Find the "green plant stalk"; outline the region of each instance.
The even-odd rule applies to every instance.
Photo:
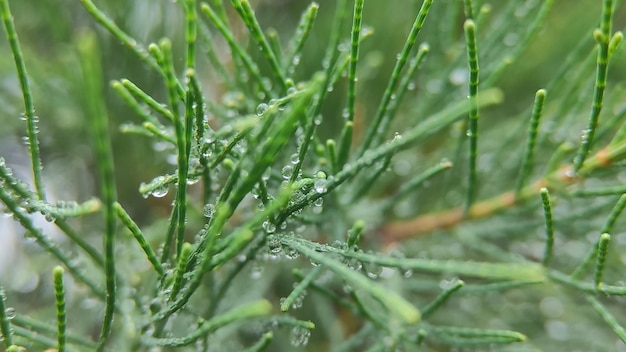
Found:
[[[610,186],[608,187],[595,188],[585,189],[577,189],[572,192],[572,196],[579,197],[585,197],[608,196],[613,196],[620,195],[626,193],[626,186]]]
[[[337,293],[330,289],[321,285],[316,284],[315,282],[310,283],[310,288],[338,305],[351,310],[356,310],[357,308],[354,303],[339,295]],[[296,269],[293,272],[295,277],[301,280],[305,278],[305,276],[300,270]]]
[[[613,56],[614,52],[619,48],[622,42],[624,37],[622,32],[620,31],[614,33],[612,37],[610,38],[608,50],[608,59],[610,60]]]
[[[273,53],[277,58],[280,61],[284,60],[283,59],[282,54],[283,52],[282,45],[280,42],[280,38],[278,33],[276,29],[269,27],[265,32],[268,42],[268,43],[271,48]]]
[[[349,153],[352,144],[354,121],[356,97],[357,69],[360,41],[360,35],[362,23],[362,16],[364,4],[364,0],[355,0],[354,7],[351,41],[351,48],[348,72],[348,82],[347,105],[346,110],[347,114],[345,123],[341,134],[338,153],[336,162],[337,168],[343,168],[348,159]]]
[[[329,246],[323,246],[310,242],[306,242],[311,248],[318,248],[323,251],[335,253],[347,258],[352,258],[360,261],[364,263],[369,263],[381,266],[392,267],[396,267],[423,272],[439,273],[443,272],[454,273],[471,277],[490,279],[539,280],[545,280],[546,276],[545,269],[541,266],[531,262],[508,263],[466,262],[451,260],[433,260],[402,258],[385,257],[376,255],[350,251],[346,251]]]
[[[53,279],[54,285],[56,306],[57,322],[57,326],[58,330],[57,335],[57,352],[66,352],[66,317],[65,296],[63,280],[63,276],[64,272],[62,267],[56,266],[53,270]]]
[[[33,173],[33,179],[37,195],[40,200],[45,200],[45,192],[41,175],[42,165],[37,134],[38,129],[36,124],[38,119],[35,115],[35,111],[32,94],[24,60],[10,8],[8,0],[0,0],[0,15],[2,19],[15,64],[24,102],[25,113],[25,118],[27,125],[27,135],[31,166]]]
[[[81,236],[77,233],[62,219],[56,218],[54,221],[55,225],[69,237],[72,242],[85,251],[88,255],[99,267],[104,268],[104,261],[102,257],[93,246],[92,246]],[[14,191],[17,195],[25,200],[33,200],[36,196],[31,193],[26,187],[24,183],[23,183],[12,175],[12,170],[5,166],[4,160],[0,157],[0,179],[4,181],[6,185]]]
[[[474,6],[472,0],[463,0],[464,8],[464,12],[467,19],[472,19],[473,21],[475,17]]]
[[[604,0],[602,8],[602,16],[600,28],[594,31],[594,37],[598,44],[596,75],[592,107],[588,127],[583,133],[582,143],[574,160],[574,171],[578,172],[582,167],[591,149],[595,134],[598,127],[600,115],[603,105],[604,94],[606,86],[608,70],[608,62],[609,42],[611,37],[612,21],[614,8],[613,0]]]
[[[13,344],[13,332],[11,327],[11,323],[6,313],[5,300],[6,302],[6,294],[3,287],[0,284],[0,332],[3,339],[3,343],[7,349]]]
[[[626,194],[622,194],[611,211],[603,227],[600,232],[602,234],[607,234],[612,232],[613,227],[619,216],[626,207]],[[572,276],[573,279],[577,279],[582,277],[589,269],[593,262],[597,257],[598,253],[598,249],[599,241],[592,246],[592,247],[587,253],[582,261],[577,268],[573,271]]]
[[[99,9],[95,6],[91,0],[80,0],[87,11],[95,20],[108,30],[111,34],[122,42],[122,44],[129,48],[145,63],[157,72],[161,72],[161,69],[157,62],[151,59],[149,52],[133,38],[123,31]],[[182,86],[178,83],[177,91],[182,96],[184,93]]]
[[[448,335],[426,336],[433,338],[436,342],[451,346],[467,347],[472,346],[481,346],[485,345],[489,346],[509,344],[526,341],[525,336],[517,332],[510,331],[511,336],[499,336],[471,337],[452,335],[454,334]]]
[[[233,77],[229,74],[224,64],[220,59],[217,54],[214,46],[213,47],[214,40],[207,23],[201,21],[196,23],[199,27],[199,35],[201,39],[204,43],[204,47],[202,51],[208,59],[212,67],[224,81],[227,87],[234,87],[235,85]]]
[[[283,62],[284,72],[287,74],[292,73],[299,61],[299,59],[295,59],[301,54],[304,44],[309,36],[314,23],[317,17],[319,6],[316,2],[312,2],[303,13],[296,30],[287,47],[287,51],[285,55],[286,60]]]
[[[464,218],[462,209],[453,209],[431,214],[420,215],[412,219],[387,223],[381,229],[382,235],[390,242],[428,233],[436,229],[448,228],[456,226],[464,220],[482,218],[493,214],[498,211],[518,205],[535,195],[538,189],[545,187],[561,187],[577,183],[596,170],[608,167],[617,161],[622,160],[626,155],[626,140],[620,143],[609,146],[601,150],[588,160],[578,173],[578,177],[572,176],[573,165],[563,165],[557,169],[558,162],[560,158],[566,155],[570,146],[566,143],[562,144],[557,151],[557,155],[552,158],[547,169],[553,171],[533,184],[525,187],[516,199],[514,192],[506,192],[499,195],[474,204]],[[596,255],[588,255],[583,262],[589,264],[587,259],[592,260]]]
[[[179,113],[179,97],[177,93],[177,81],[174,73],[174,69],[172,60],[171,43],[169,40],[165,39],[160,42],[160,48],[163,55],[163,63],[162,68],[166,82],[169,100],[173,116],[173,122],[176,136],[178,177],[177,189],[175,201],[177,205],[176,208],[178,212],[176,218],[177,222],[176,231],[176,256],[179,257],[181,252],[184,239],[185,226],[186,220],[186,196],[188,168],[187,139],[187,134],[185,131],[185,124]],[[191,119],[189,109],[187,110],[188,115],[187,120]],[[187,123],[188,128],[192,127]],[[189,105],[189,101],[185,102]]]
[[[104,260],[99,252],[91,245],[78,233],[68,225],[66,221],[61,219],[55,219],[54,224],[62,231],[66,234],[68,238],[86,253],[100,268],[104,268]]]
[[[184,131],[184,143],[186,163],[187,167],[186,168],[185,183],[188,182],[191,154],[191,149],[193,138],[195,111],[194,106],[198,104],[202,104],[202,99],[196,99],[196,95],[195,95],[192,81],[196,76],[196,71],[193,69],[188,69],[185,71],[186,83],[185,110]]]
[[[463,290],[458,293],[462,295],[464,294],[471,295],[478,295],[483,294],[488,292],[505,291],[513,289],[520,288],[528,286],[540,284],[545,282],[542,280],[511,280],[513,281],[498,282],[481,285],[473,285],[465,286]]]
[[[366,223],[362,220],[356,220],[353,225],[351,229],[349,230],[347,236],[348,234],[347,240],[346,242],[349,248],[353,248],[358,246],[360,242]]]
[[[184,243],[182,246],[182,250],[177,262],[174,282],[171,289],[169,301],[173,301],[175,299],[177,294],[179,293],[183,283],[183,279],[185,272],[187,261],[192,251],[192,245],[189,243]]]
[[[541,89],[536,92],[528,133],[528,139],[526,147],[525,155],[523,160],[518,178],[516,189],[516,195],[518,195],[527,182],[529,176],[532,172],[534,164],[534,159],[536,142],[539,124],[546,96],[546,90]]]
[[[548,276],[551,281],[586,293],[595,294],[599,292],[611,296],[626,296],[626,287],[622,286],[605,285],[603,284],[599,290],[593,283],[581,281],[569,275],[556,271],[549,271]]]
[[[453,165],[449,160],[443,160],[436,165],[429,168],[408,182],[403,183],[395,194],[385,201],[383,207],[383,211],[387,211],[401,200],[413,194],[414,189],[415,190],[427,181],[444,171],[449,170]]]
[[[231,0],[231,2],[244,21],[253,38],[256,42],[268,62],[280,88],[282,94],[286,93],[288,87],[287,83],[287,79],[283,73],[280,63],[270,46],[257,20],[254,12],[248,0]]]
[[[478,110],[477,95],[479,79],[478,52],[476,38],[476,27],[473,20],[467,19],[464,24],[466,46],[469,70],[469,121],[468,127],[469,147],[469,158],[468,187],[465,211],[468,212],[475,200],[477,191],[477,175],[476,164],[478,144],[478,120],[479,114]]]
[[[140,229],[137,224],[133,221],[131,217],[119,203],[115,202],[114,207],[117,215],[122,223],[129,229],[131,233],[146,255],[147,258],[159,276],[163,276],[166,273],[162,265],[159,261],[155,253],[148,242]]]
[[[259,341],[252,346],[243,351],[245,352],[261,352],[265,350],[269,346],[273,339],[273,334],[271,331],[262,335]]]
[[[299,296],[300,297],[313,280],[317,278],[321,272],[321,267],[318,266],[312,269],[297,285],[290,293],[281,304],[280,309],[284,312],[288,311],[291,306],[296,300]]]
[[[364,155],[365,151],[369,149],[373,139],[379,133],[378,129],[384,116],[387,112],[388,107],[397,84],[400,78],[402,70],[416,41],[418,35],[422,28],[431,6],[434,0],[424,0],[424,1],[415,20],[402,50],[399,55],[395,65],[389,82],[384,93],[383,98],[372,123],[363,142],[356,156],[360,157]]]
[[[381,314],[372,309],[364,303],[355,290],[351,289],[349,292],[349,296],[351,297],[358,312],[365,320],[370,322],[380,330],[388,333],[392,333],[391,328],[386,322],[385,317]]]
[[[530,44],[542,28],[542,26],[545,22],[546,17],[549,13],[554,3],[554,0],[544,0],[541,8],[526,31],[522,40],[514,46],[512,53],[507,55],[501,60],[496,68],[494,68],[487,78],[483,82],[482,87],[492,87],[495,83],[502,75],[510,64],[517,61],[524,51]],[[558,74],[553,77],[563,77]],[[480,22],[480,17],[477,21],[478,25]],[[562,67],[570,67],[565,65]]]
[[[75,279],[83,283],[89,287],[92,293],[100,298],[105,298],[105,293],[88,277],[84,275],[78,263],[74,261],[67,255],[60,250],[58,245],[53,242],[38,229],[35,226],[30,218],[25,214],[16,201],[12,199],[6,191],[4,187],[0,187],[0,200],[5,204],[7,208],[17,221],[34,237],[36,241],[43,249],[65,265]]]
[[[282,244],[296,250],[311,259],[323,265],[359,290],[366,292],[381,302],[387,309],[403,319],[406,323],[413,324],[419,322],[421,318],[421,314],[419,310],[403,298],[393,291],[389,290],[375,282],[370,280],[335,260],[316,251],[312,243],[288,237],[284,237],[280,240]]]
[[[333,174],[339,172],[338,168],[336,156],[336,144],[335,140],[329,138],[326,142],[326,155],[328,159],[329,169],[333,171],[332,172]]]
[[[333,352],[349,352],[358,350],[364,343],[368,338],[370,338],[377,328],[372,324],[364,324],[362,328],[357,332],[344,341],[337,347],[333,349]]]
[[[205,102],[202,96],[200,83],[198,80],[197,75],[192,75],[190,78],[191,84],[196,102],[195,112],[196,122],[196,131],[195,138],[198,146],[205,144],[204,135],[205,137],[205,113],[204,104]],[[203,195],[202,199],[204,204],[208,204],[211,193],[211,175],[210,173],[208,156],[205,152],[201,152],[199,158],[200,164],[202,167]],[[214,134],[214,131],[209,127],[209,134]]]
[[[554,240],[554,231],[552,213],[552,209],[549,192],[547,188],[542,188],[540,192],[544,214],[545,222],[546,242],[542,264],[545,266],[549,266],[552,256],[553,252]]]
[[[271,96],[271,92],[267,88],[263,82],[259,69],[242,47],[236,41],[232,32],[224,23],[207,3],[201,3],[201,10],[208,19],[222,35],[226,41],[231,51],[233,58],[233,60],[240,59],[244,67],[257,83],[266,96]]]
[[[165,104],[162,104],[153,99],[153,98],[142,90],[132,82],[127,79],[120,80],[123,87],[127,89],[132,94],[138,98],[147,105],[165,118],[172,123],[173,119],[173,115],[171,111],[167,108]]]
[[[112,324],[116,301],[116,274],[114,249],[116,225],[116,213],[114,207],[117,198],[112,148],[109,133],[107,112],[103,101],[101,65],[97,40],[93,32],[84,32],[79,38],[77,43],[85,85],[86,95],[86,111],[90,115],[93,140],[101,186],[101,193],[103,198],[105,227],[104,239],[106,295],[104,316],[100,334],[98,351],[104,350],[108,338],[111,332]]]
[[[594,284],[599,291],[602,289],[602,284],[607,255],[608,247],[610,242],[611,236],[607,233],[603,233],[600,237],[598,241],[597,247],[597,251],[596,268],[594,276]]]
[[[353,202],[360,198],[366,196],[368,191],[371,187],[375,185],[377,179],[384,173],[388,171],[392,156],[390,155],[384,158],[380,163],[380,167],[370,175],[367,175],[366,179],[362,182],[360,186],[356,188],[352,194],[351,202]]]
[[[301,209],[331,191],[356,174],[376,161],[393,154],[429,137],[445,127],[463,118],[462,114],[466,112],[468,108],[466,102],[459,102],[450,106],[418,125],[410,129],[400,138],[395,138],[391,141],[372,150],[362,157],[348,164],[338,173],[331,179],[327,180],[325,192],[310,191],[307,195],[284,210],[279,219],[281,222],[285,219],[292,213]],[[499,90],[484,90],[479,105],[486,106],[499,103],[503,98]]]
[[[141,117],[143,121],[149,123],[153,124],[157,128],[163,128],[162,124],[158,120],[152,116],[148,110],[139,104],[132,94],[131,94],[129,89],[124,86],[120,81],[114,80],[111,83],[111,87],[134,112],[136,114]]]
[[[217,14],[224,24],[226,24],[229,28],[230,26],[229,21],[229,17],[223,2],[225,0],[211,0],[212,5],[216,10]]]
[[[626,330],[624,329],[610,312],[598,299],[591,295],[584,296],[596,311],[615,333],[619,337],[622,342],[626,344]]]
[[[146,336],[142,337],[142,341],[145,345],[154,346],[163,346],[176,347],[185,346],[191,344],[200,338],[215,331],[220,328],[237,321],[264,316],[270,314],[272,308],[270,303],[266,300],[260,300],[244,304],[212,319],[201,324],[199,328],[186,336],[177,338],[157,338]]]
[[[196,53],[197,31],[197,27],[196,23],[197,21],[196,0],[186,0],[184,4],[185,20],[185,31],[186,53],[186,69],[194,69],[196,64]]]
[[[163,130],[152,123],[148,122],[144,122],[143,127],[154,136],[163,141],[167,142],[172,145],[175,146],[177,145],[176,139],[170,135],[164,132]]]
[[[313,104],[313,108],[307,109],[307,123],[305,129],[305,136],[303,142],[300,146],[298,152],[298,161],[295,165],[290,181],[295,182],[300,172],[305,160],[306,153],[308,152],[309,146],[315,136],[314,133],[317,126],[314,120],[323,116],[320,114],[323,102],[338,80],[340,76],[340,72],[344,72],[345,68],[349,62],[349,56],[345,56],[345,60],[341,60],[335,55],[336,51],[328,50],[325,55],[324,63],[328,63],[325,73],[325,82],[319,87],[318,97]],[[333,172],[337,172],[337,163],[336,154],[331,154],[329,158],[330,165]],[[343,20],[343,16],[335,17],[335,21],[339,21]],[[338,37],[333,34],[330,41],[334,40],[338,41]],[[336,6],[341,6],[346,0],[341,0]],[[334,22],[333,26],[339,27],[339,24]],[[361,39],[367,36],[362,34]],[[333,43],[336,47],[336,42]]]
[[[36,333],[24,328],[17,326],[13,326],[14,335],[21,337],[26,340],[32,343],[42,345],[40,346],[52,349],[57,348],[57,341],[48,337],[42,336]],[[7,349],[7,352],[23,352],[24,350],[19,347],[15,348],[17,346],[13,345]]]
[[[440,336],[444,336],[446,335],[451,337],[466,338],[497,338],[508,339],[520,342],[525,341],[526,337],[518,332],[505,330],[495,330],[485,329],[469,328],[450,326],[435,326],[428,324],[423,328],[427,330],[428,334],[436,334]],[[479,343],[483,345],[483,342]]]
[[[31,330],[35,333],[42,334],[42,333],[51,334],[57,334],[58,328],[49,325],[40,321],[35,320],[25,316],[17,315],[11,321],[15,326],[19,326],[23,328]],[[87,348],[90,350],[94,350],[97,348],[97,344],[92,341],[80,336],[75,335],[66,333],[67,342]]]
[[[167,262],[170,256],[170,252],[173,240],[176,233],[177,223],[178,223],[177,218],[179,212],[177,208],[178,208],[178,203],[175,202],[170,214],[168,221],[168,225],[165,236],[165,239],[163,243],[163,249],[160,261],[163,265]]]
[[[233,281],[245,266],[251,262],[251,258],[254,258],[258,252],[264,246],[266,242],[264,238],[257,238],[252,241],[250,248],[245,252],[246,260],[236,262],[234,267],[225,276],[225,277],[217,291],[212,297],[211,304],[207,312],[206,316],[212,316],[218,307],[219,303],[221,303],[226,293]]]
[[[465,284],[462,280],[456,280],[453,286],[444,290],[434,301],[428,304],[428,305],[421,309],[423,318],[426,318],[434,312],[446,302],[454,293],[463,288]]]
[[[379,129],[382,131],[389,131],[391,123],[395,117],[398,109],[407,91],[412,84],[414,84],[413,80],[416,72],[430,50],[428,43],[424,43],[419,46],[417,53],[413,59],[409,62],[409,66],[405,75],[404,74],[401,81],[400,81],[398,89],[394,99],[392,99],[389,105],[387,113],[382,118]],[[374,138],[374,144],[379,145],[384,135],[380,134]]]
[[[187,285],[182,291],[182,295],[165,310],[156,315],[153,319],[160,320],[168,317],[183,307],[201,284],[203,275],[208,272],[216,265],[222,264],[222,261],[215,262],[221,258],[229,259],[242,249],[245,245],[251,241],[252,237],[247,235],[260,226],[262,222],[272,217],[277,211],[285,206],[294,190],[293,186],[289,186],[286,190],[275,199],[270,205],[266,206],[264,210],[258,213],[247,223],[245,227],[241,227],[238,232],[230,236],[236,237],[238,233],[240,238],[234,241],[230,251],[223,251],[227,254],[218,253],[222,256],[215,255],[214,249],[217,238],[223,227],[226,221],[233,212],[229,207],[228,202],[220,202],[216,207],[215,213],[211,220],[206,236],[206,242],[200,242],[191,255],[191,260],[187,263],[194,263],[198,258],[201,262],[197,264]]]

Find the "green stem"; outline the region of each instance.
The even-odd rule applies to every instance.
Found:
[[[18,79],[21,87],[24,102],[25,112],[25,118],[27,125],[27,141],[30,154],[31,167],[33,172],[34,182],[37,195],[40,200],[45,200],[45,193],[41,174],[42,166],[40,157],[39,142],[37,136],[38,127],[36,126],[38,118],[35,113],[32,94],[23,56],[14,24],[8,0],[0,0],[0,12],[16,67]]]
[[[62,267],[58,266],[53,269],[53,276],[55,295],[57,318],[57,325],[58,329],[57,336],[57,340],[58,344],[57,349],[58,352],[66,352],[66,317],[65,296],[63,280],[63,274],[64,272]]]

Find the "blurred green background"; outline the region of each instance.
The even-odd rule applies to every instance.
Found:
[[[86,117],[81,99],[82,85],[74,43],[77,33],[87,28],[95,29],[100,41],[105,81],[127,78],[158,99],[165,101],[165,89],[158,74],[146,67],[127,49],[95,23],[77,0],[11,1],[12,9],[32,86],[39,123],[45,182],[52,199],[84,201],[97,193],[93,155]],[[484,183],[480,198],[500,193],[511,188],[509,175],[495,174],[489,170],[507,162],[507,157],[522,148],[527,119],[515,119],[531,107],[535,91],[546,86],[561,68],[567,55],[586,37],[586,53],[593,49],[591,33],[600,16],[601,0],[560,0],[555,3],[542,30],[520,57],[495,84],[504,92],[505,102],[481,114],[481,129],[485,142],[480,146],[499,163],[483,162]],[[528,333],[533,345],[544,347],[546,351],[626,350],[605,325],[578,320],[594,313],[581,303],[583,299],[554,285],[542,290],[464,297],[455,308],[456,316],[435,316],[434,320],[456,325],[514,329]],[[121,133],[118,127],[127,122],[140,121],[111,89],[106,89],[115,162],[119,199],[140,226],[154,225],[154,221],[168,216],[171,197],[143,199],[138,190],[139,185],[161,174],[174,172],[168,153],[147,138]],[[374,34],[362,44],[357,91],[357,113],[368,119],[375,113],[399,51],[421,2],[405,0],[370,0],[365,2],[364,24],[374,29]],[[463,66],[455,60],[464,49],[461,16],[454,22],[438,20],[454,0],[436,0],[420,38],[428,41],[431,51],[418,76],[418,88],[406,97],[394,127],[401,131],[412,123],[411,116],[423,110],[437,111],[439,104],[445,106],[452,91],[462,98],[464,88],[455,83],[455,70]],[[175,65],[183,66],[182,11],[176,2],[149,0],[107,0],[95,2],[121,28],[145,45],[166,36],[174,42]],[[25,134],[25,123],[19,118],[23,108],[19,86],[6,40],[0,40],[0,153],[20,176],[29,178],[27,153],[21,139]],[[295,79],[305,80],[320,69],[330,30],[335,0],[319,0],[319,16],[304,50]],[[275,28],[285,44],[309,2],[298,0],[261,0],[252,2],[263,28]],[[601,216],[588,222],[585,227],[573,228],[564,223],[560,229],[565,239],[559,243],[561,251],[571,254],[555,261],[568,267],[573,259],[579,258],[593,239],[583,237],[598,228],[611,205],[590,203]],[[542,250],[541,237],[517,242],[508,238],[506,230],[498,232],[499,227],[537,215],[539,207],[499,217],[487,224],[497,236],[491,237],[492,242],[520,255],[531,256]],[[498,18],[498,12],[515,2],[520,9],[533,8],[541,1],[492,1],[490,19],[511,22],[511,33],[491,33],[489,24],[479,28],[479,51],[481,38],[502,36],[502,51],[513,50],[526,22],[513,18]],[[434,236],[415,243],[407,243],[405,252],[432,257],[477,257],[477,253],[465,252],[463,238],[453,243]],[[441,186],[424,191],[408,213],[395,214],[402,217],[458,205],[458,197],[442,197]],[[417,159],[429,166],[442,157],[454,155],[445,133],[416,152],[407,152],[402,159],[413,162]],[[585,127],[589,104],[585,102],[573,126],[553,126],[551,139],[542,146],[548,151],[566,139],[576,143],[580,136],[575,131]],[[336,94],[324,105],[325,122],[319,132],[321,138],[336,137],[346,94]],[[199,70],[208,99],[219,103],[228,99],[224,86],[205,58],[200,58]],[[609,88],[623,93],[626,74],[624,49],[617,53],[610,70]],[[626,257],[620,257],[620,249],[626,250],[626,229],[618,235],[613,273],[622,278]],[[231,8],[227,6],[240,41],[248,42],[245,30]],[[626,8],[621,6],[615,16],[615,30],[622,30],[626,22]],[[611,298],[610,303],[625,324],[624,299]],[[610,112],[625,101],[624,95],[612,97],[606,109]],[[498,57],[481,57],[481,66],[486,72]],[[587,82],[590,90],[593,83],[594,62],[589,60]],[[485,230],[483,222],[480,226],[466,225],[465,232],[470,234]],[[571,214],[576,202],[556,210],[556,214]],[[227,47],[218,39],[219,55],[228,61]],[[17,290],[29,281],[18,278],[18,271],[12,275]],[[84,225],[86,235],[95,236],[98,232]],[[513,135],[517,130],[514,141],[505,141],[497,137]],[[504,150],[497,150],[508,142],[520,142]],[[577,231],[576,239],[567,240],[568,231]],[[621,172],[617,182],[626,182],[626,176]],[[37,292],[30,292],[32,302],[37,301]],[[343,38],[349,38],[349,29],[346,25]],[[534,223],[533,231],[540,232],[540,224]],[[584,336],[588,343],[582,345],[578,336]],[[550,153],[537,156],[541,160],[549,158]],[[384,196],[388,190],[380,189],[377,196]],[[344,81],[335,89],[346,90]],[[549,98],[561,92],[549,92]],[[545,326],[531,326],[543,321]]]

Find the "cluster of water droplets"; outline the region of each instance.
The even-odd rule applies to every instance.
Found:
[[[297,347],[303,347],[307,345],[311,334],[310,330],[304,327],[296,326],[297,327],[293,327],[290,333],[290,341],[292,346]]]
[[[157,198],[162,198],[167,195],[169,191],[169,187],[165,176],[159,176],[152,180],[148,186],[150,190],[147,192],[143,192],[142,196],[147,199],[150,196]],[[142,188],[146,186],[145,184],[142,184]]]

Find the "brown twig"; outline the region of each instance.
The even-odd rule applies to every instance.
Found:
[[[492,215],[497,212],[522,204],[538,194],[541,188],[560,188],[578,183],[596,169],[609,167],[615,162],[626,156],[626,140],[614,145],[610,145],[600,150],[586,162],[585,166],[575,176],[572,164],[564,165],[552,173],[523,188],[516,197],[515,191],[509,191],[488,199],[476,203],[464,213],[464,207],[460,207],[435,213],[420,215],[412,219],[389,222],[380,228],[379,232],[385,244],[389,245],[396,242],[428,234],[436,230],[452,228],[465,221],[483,218]]]

